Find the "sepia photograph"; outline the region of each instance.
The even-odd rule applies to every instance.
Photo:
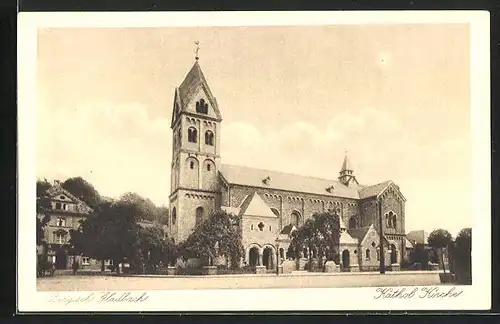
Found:
[[[144,306],[146,310],[199,310],[188,294],[222,293],[229,309],[294,309],[295,301],[284,306],[259,303],[280,296],[283,304],[294,297],[341,293],[356,311],[356,299],[380,303],[367,309],[415,308],[420,302],[433,308],[469,305],[475,291],[490,287],[489,221],[489,151],[484,150],[490,135],[479,130],[489,126],[489,98],[473,89],[482,81],[488,96],[488,61],[473,69],[473,64],[490,53],[472,51],[474,42],[487,43],[487,38],[478,39],[469,17],[474,17],[489,29],[487,16],[466,15],[420,23],[414,18],[371,22],[357,17],[319,15],[316,23],[304,23],[304,18],[267,20],[256,13],[234,14],[180,13],[154,27],[153,22],[103,25],[105,15],[94,21],[77,16],[62,23],[24,23],[30,38],[25,78],[20,77],[20,103],[20,126],[20,147],[29,142],[24,159],[20,150],[21,195],[28,203],[19,211],[18,234],[20,247],[18,289],[34,293],[50,305],[45,309],[99,307],[124,310]],[[161,294],[182,300],[185,306],[146,306],[156,300],[159,304]],[[253,306],[237,304],[237,293],[251,297]],[[325,309],[325,301],[311,308]],[[488,308],[489,296],[485,296],[484,308]]]

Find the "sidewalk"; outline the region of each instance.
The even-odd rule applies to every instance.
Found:
[[[334,272],[330,273],[301,271],[294,271],[291,273],[284,274],[280,273],[279,275],[267,273],[265,274],[235,274],[213,275],[176,275],[154,274],[120,274],[119,277],[155,278],[226,278],[249,277],[285,277],[324,276],[328,277],[335,276],[372,276],[376,275],[385,276],[412,275],[422,275],[437,274],[443,271],[387,271],[384,275],[374,271],[370,272]]]

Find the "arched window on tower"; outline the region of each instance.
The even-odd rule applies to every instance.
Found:
[[[172,225],[175,225],[176,223],[176,208],[174,207],[172,211]]]
[[[188,141],[193,143],[197,143],[197,129],[193,127],[189,127],[191,128],[188,128]]]
[[[204,211],[203,207],[198,207],[196,210],[196,217],[195,221],[196,225],[200,224],[203,220]]]
[[[349,220],[349,229],[356,228],[360,227],[358,225],[358,218],[356,216],[352,216]]]
[[[394,219],[394,213],[391,211],[390,211],[387,216],[388,220],[388,228],[393,228],[395,227],[393,223]]]
[[[291,215],[291,219],[292,225],[293,225],[298,228],[300,223],[300,215],[297,211],[293,211]]]
[[[394,229],[396,229],[397,225],[397,217],[395,213],[393,216],[392,224]]]
[[[212,131],[208,130],[205,133],[205,144],[208,145],[213,146],[214,144],[214,133]]]
[[[200,101],[196,102],[196,111],[197,113],[208,114],[208,104],[204,102],[206,101],[204,99],[200,99]]]

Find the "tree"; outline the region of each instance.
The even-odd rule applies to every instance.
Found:
[[[143,197],[136,193],[131,192],[127,192],[121,196],[120,200],[134,206],[136,210],[137,214],[136,216],[138,220],[144,220],[155,221],[158,213],[157,208],[153,202],[149,199]]]
[[[438,229],[431,232],[428,237],[428,242],[429,246],[431,246],[436,253],[440,252],[441,256],[441,260],[443,268],[443,271],[446,272],[444,261],[444,252],[445,250],[449,245],[452,241],[452,237],[450,233],[447,231],[443,229]]]
[[[458,233],[454,243],[453,255],[455,260],[455,265],[456,269],[457,279],[459,283],[471,284],[472,280],[471,265],[472,239],[471,234],[471,228],[464,228]]]
[[[101,201],[101,198],[98,192],[93,185],[88,182],[81,177],[74,177],[68,179],[61,184],[62,187],[69,192],[74,196],[84,201],[87,205],[93,209],[97,207]]]
[[[318,258],[326,257],[326,261],[331,260],[337,261],[340,239],[340,219],[338,214],[331,212],[325,212],[323,213],[315,213],[312,218],[307,220],[304,225],[292,233],[292,239],[288,250],[289,254],[296,258],[299,257],[304,248],[309,248],[310,253],[315,249],[318,253]],[[312,256],[309,252],[309,264],[311,264]]]
[[[47,254],[47,245],[45,239],[45,227],[50,220],[50,198],[46,195],[46,191],[51,187],[50,183],[45,180],[37,180],[36,185],[36,246],[42,246],[43,251],[42,255],[37,255],[37,272],[39,275],[48,267]]]
[[[193,233],[179,246],[179,255],[186,259],[191,257],[207,260],[209,265],[213,265],[214,259],[219,256],[223,256],[230,259],[233,267],[237,266],[244,252],[244,249],[242,244],[241,229],[239,226],[240,219],[223,211],[217,211],[195,228]]]
[[[141,262],[139,232],[139,226],[137,222],[139,219],[140,207],[136,204],[126,199],[119,199],[121,200],[110,202],[103,202],[95,209],[93,214],[83,221],[79,229],[70,231],[71,238],[70,243],[74,245],[75,249],[88,256],[101,261],[101,265],[102,271],[104,266],[104,260],[109,259],[113,260],[116,265],[126,260],[137,266]]]
[[[140,255],[149,270],[155,271],[157,266],[161,264],[172,264],[175,259],[175,246],[171,239],[165,238],[165,234],[163,228],[157,225],[142,227],[139,230],[139,241]]]

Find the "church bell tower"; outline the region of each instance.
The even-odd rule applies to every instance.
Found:
[[[196,226],[215,210],[219,195],[218,172],[220,168],[220,126],[222,119],[216,100],[211,91],[200,67],[198,53],[196,53],[195,62],[182,83],[175,90],[171,126],[173,134],[171,174],[171,193],[169,199],[170,204],[169,233],[177,243],[186,239]]]

